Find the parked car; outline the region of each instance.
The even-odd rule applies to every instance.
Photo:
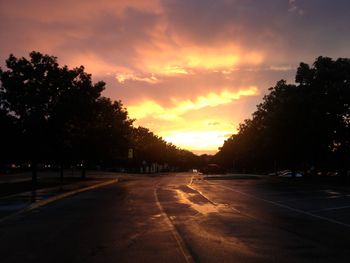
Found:
[[[278,176],[283,177],[293,177],[293,175],[292,171],[288,170],[285,170],[277,172]],[[295,177],[303,177],[303,174],[300,172],[296,172],[294,176]]]

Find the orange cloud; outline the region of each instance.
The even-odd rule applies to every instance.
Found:
[[[224,44],[213,47],[203,46],[196,46],[185,41],[179,40],[175,44],[171,42],[171,39],[157,39],[151,44],[153,45],[137,47],[138,70],[141,71],[156,74],[165,75],[188,74],[200,70],[219,70],[230,69],[240,64],[257,65],[263,62],[264,56],[262,52],[255,51],[253,52],[247,52],[238,46],[231,44]]]
[[[206,95],[197,97],[195,100],[184,100],[172,99],[172,101],[175,106],[168,108],[166,108],[154,101],[148,100],[144,101],[137,105],[132,105],[128,106],[129,113],[132,118],[141,119],[146,117],[151,116],[156,119],[175,120],[179,119],[181,115],[189,111],[201,109],[207,107],[214,107],[219,105],[226,104],[239,99],[244,96],[252,96],[257,95],[258,91],[257,87],[254,86],[234,92],[225,89],[219,93],[215,93],[213,92]]]
[[[34,3],[30,1],[16,1],[6,4],[6,14],[13,16],[18,16],[28,18],[34,18],[39,21],[46,23],[50,23],[57,22],[63,19],[72,21],[78,19],[88,20],[102,12],[111,11],[117,15],[123,15],[128,8],[132,8],[143,11],[154,12],[161,12],[161,6],[158,0],[149,0],[145,1],[135,0],[120,0],[116,1],[106,0],[99,0],[99,2],[88,0],[77,0],[73,1],[69,0],[54,1],[36,0]]]
[[[160,80],[156,77],[154,75],[141,77],[142,76],[138,76],[133,73],[117,73],[116,76],[116,80],[117,78],[118,82],[123,84],[124,83],[128,80],[146,82],[152,84],[158,83]]]
[[[94,72],[94,75],[98,75],[99,76],[116,74],[116,72],[126,72],[130,71],[125,67],[116,65],[112,63],[109,63],[104,60],[92,52],[84,52],[70,57],[66,62],[70,67],[76,67],[82,65],[85,67],[87,72]]]

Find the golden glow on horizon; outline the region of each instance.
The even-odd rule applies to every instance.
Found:
[[[213,151],[217,150],[223,144],[224,140],[228,138],[232,133],[232,131],[212,130],[214,131],[176,131],[170,132],[160,133],[165,140],[183,148],[188,149],[192,151],[203,151],[201,150]]]
[[[235,125],[233,125],[218,112],[217,117],[213,118],[205,115],[202,111],[208,109],[214,112],[216,107],[223,106],[247,96],[255,96],[259,93],[257,87],[254,86],[243,89],[243,88],[235,92],[225,89],[219,93],[211,92],[204,96],[199,96],[193,100],[188,99],[184,100],[172,99],[172,107],[165,107],[152,100],[146,100],[136,105],[128,106],[128,110],[131,117],[137,119],[136,123],[140,125],[144,125],[160,136],[162,136],[165,140],[185,149],[196,151],[215,151],[221,146],[226,138],[235,132]],[[238,106],[236,114],[239,114]]]

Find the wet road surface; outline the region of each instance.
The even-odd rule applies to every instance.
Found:
[[[273,182],[269,179],[259,179],[203,180],[200,176],[187,173],[148,177],[138,176],[110,186],[77,195],[54,203],[0,224],[0,248],[1,262],[202,262],[349,262],[350,250],[350,190],[346,188],[305,186],[301,187],[286,183]]]

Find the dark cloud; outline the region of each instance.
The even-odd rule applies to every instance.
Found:
[[[350,2],[345,0],[330,1],[326,0],[223,0],[219,1],[205,0],[190,0],[186,1],[166,0],[160,1],[159,9],[147,8],[139,1],[110,1],[51,1],[2,1],[0,15],[0,36],[3,41],[0,48],[0,54],[2,61],[10,52],[23,55],[34,49],[52,53],[64,59],[77,53],[91,52],[108,63],[122,65],[133,69],[139,58],[139,50],[141,46],[157,49],[157,41],[153,34],[159,24],[164,24],[164,29],[159,32],[170,44],[208,46],[213,46],[225,43],[234,43],[247,50],[263,50],[271,63],[289,62],[294,63],[304,60],[310,60],[320,55],[339,56],[348,56],[348,44],[350,40],[348,21],[350,14]],[[183,39],[183,43],[172,42],[174,37]]]
[[[127,5],[122,12],[118,12],[119,6],[111,4],[115,1],[104,1],[98,3],[94,1],[61,1],[57,2],[37,1],[29,5],[29,1],[2,1],[2,8],[0,12],[0,37],[7,40],[1,46],[0,51],[3,59],[11,52],[22,56],[33,50],[38,50],[58,56],[65,62],[70,62],[71,57],[81,53],[92,53],[100,59],[108,63],[117,64],[132,67],[134,62],[135,47],[148,43],[150,38],[149,34],[159,22],[157,13]]]
[[[345,0],[334,1],[324,0],[295,0],[294,4],[299,12],[290,12],[290,5],[288,0],[255,0],[225,1],[197,0],[181,1],[169,0],[163,2],[166,14],[170,22],[170,29],[195,42],[199,45],[215,44],[219,42],[229,41],[236,42],[247,48],[262,48],[268,52],[270,61],[276,59],[289,61],[313,58],[321,54],[328,54],[334,56],[343,56],[348,55],[347,48],[350,38],[349,32],[350,2]]]
[[[273,27],[278,26],[281,22],[281,18],[288,8],[288,3],[283,1],[270,1],[272,0],[258,1],[247,0],[239,1],[216,1],[206,0],[200,1],[196,0],[180,1],[170,0],[172,1],[163,1],[165,12],[171,22],[170,28],[185,35],[200,44],[204,45],[213,41],[222,41],[224,39],[232,41],[243,41],[248,42],[255,39]]]

